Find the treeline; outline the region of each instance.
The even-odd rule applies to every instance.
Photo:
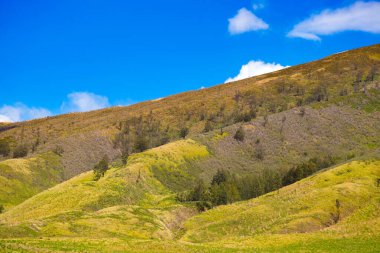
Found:
[[[148,116],[144,117],[143,116],[137,117],[132,118],[119,123],[118,127],[119,131],[116,135],[114,141],[114,147],[121,149],[123,163],[126,163],[128,156],[132,153],[141,152],[147,149],[159,146],[169,142],[170,138],[169,134],[170,128],[162,126],[161,122],[153,116],[152,111]]]
[[[292,168],[284,175],[277,170],[268,169],[263,171],[261,174],[254,174],[241,177],[224,170],[218,170],[212,179],[209,186],[206,186],[204,182],[200,181],[189,191],[181,192],[177,194],[177,200],[183,202],[195,202],[199,211],[203,211],[219,205],[228,204],[241,200],[245,200],[257,197],[269,192],[277,190],[284,186],[293,183],[314,173],[321,169],[328,167],[334,164],[336,160],[329,156],[322,158],[313,158],[303,163]]]

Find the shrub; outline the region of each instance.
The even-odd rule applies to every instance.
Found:
[[[0,142],[0,155],[7,156],[9,155],[10,151],[10,147],[9,143],[7,139],[1,139]]]
[[[0,214],[4,212],[4,207],[1,203],[0,206]]]
[[[62,156],[62,155],[64,152],[63,148],[60,146],[56,146],[53,151],[54,153],[60,156]]]
[[[204,128],[204,132],[208,132],[212,130],[213,130],[212,126],[210,121],[208,121],[210,120],[206,121]]]
[[[242,126],[240,126],[237,130],[234,136],[234,139],[241,142],[244,141],[245,135],[245,134],[244,130]]]
[[[186,127],[184,127],[180,129],[180,136],[181,138],[185,138],[188,134],[189,133],[189,129]]]
[[[100,179],[100,178],[104,176],[105,172],[109,169],[109,160],[107,156],[105,155],[102,160],[101,160],[95,165],[93,169],[94,173],[94,180],[96,181]]]
[[[28,148],[27,145],[23,144],[19,145],[18,145],[13,152],[13,158],[18,158],[27,156],[28,152]]]

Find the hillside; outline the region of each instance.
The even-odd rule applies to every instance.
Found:
[[[27,158],[52,152],[60,156],[61,167],[55,173],[61,175],[59,180],[54,180],[47,186],[35,184],[33,194],[57,183],[89,170],[105,155],[114,160],[181,138],[181,131],[207,146],[215,155],[200,164],[192,164],[192,168],[198,168],[196,175],[208,181],[217,169],[227,169],[242,173],[252,173],[271,167],[284,171],[304,160],[314,157],[330,155],[343,160],[347,157],[359,156],[377,147],[380,139],[379,135],[380,83],[379,79],[380,45],[376,45],[329,56],[321,60],[289,68],[276,72],[214,87],[197,91],[187,92],[158,100],[145,102],[126,107],[116,107],[84,113],[76,113],[17,123],[0,125],[0,152],[2,143],[9,146],[9,151],[0,160],[12,158],[16,150],[21,147],[27,148]],[[232,138],[239,124],[244,124],[247,132],[247,137],[245,143],[238,143]],[[260,159],[254,158],[258,150],[265,155]],[[0,198],[0,202],[8,206],[6,199]],[[17,177],[8,171],[8,178]],[[31,194],[19,198],[21,202]],[[20,164],[17,160],[8,161]],[[182,190],[178,186],[175,190]]]
[[[170,232],[173,228],[164,222],[184,220],[195,213],[190,209],[177,203],[164,191],[159,191],[136,204],[131,205],[121,200],[96,207],[94,211],[81,211],[75,206],[71,206],[70,199],[75,197],[70,189],[74,187],[88,187],[88,172],[78,177],[31,198],[18,208],[1,215],[2,229],[2,237],[46,237],[42,239],[0,239],[0,248],[5,249],[30,252],[67,250],[78,252],[116,251],[141,252],[147,251],[162,252],[253,252],[283,252],[294,251],[311,252],[318,250],[333,252],[374,252],[378,250],[379,218],[379,187],[376,182],[380,177],[380,160],[376,158],[350,162],[319,173],[294,184],[255,199],[216,208],[194,216],[186,221],[184,231],[174,236]],[[61,207],[62,213],[54,216],[55,211],[39,204],[50,202],[58,192],[70,203]],[[119,170],[115,169],[103,181],[87,190],[87,197],[102,190],[100,184],[115,182]],[[164,155],[174,156],[161,149],[149,151]],[[175,144],[188,146],[197,145],[193,142]],[[167,238],[162,241],[152,238]],[[132,162],[131,168],[138,165]],[[33,210],[32,215],[26,210]],[[26,230],[27,223],[31,229]],[[136,161],[143,157],[135,157]]]
[[[368,110],[379,109],[378,103],[373,107],[368,99],[378,102],[379,91],[380,44],[358,49],[330,56],[320,60],[271,73],[201,90],[188,92],[157,100],[140,103],[126,107],[114,107],[101,110],[83,113],[75,113],[18,123],[8,124],[0,128],[0,140],[8,136],[14,139],[10,149],[15,150],[17,145],[27,145],[29,149],[29,155],[50,151],[59,148],[63,150],[62,157],[65,180],[90,169],[105,153],[112,159],[124,153],[138,152],[146,148],[150,148],[180,138],[180,129],[188,128],[191,135],[245,121],[249,121],[256,117],[274,114],[297,107],[315,104],[335,104],[352,106],[353,101],[356,108]],[[148,136],[143,147],[135,145],[141,135]]]
[[[252,78],[124,107],[116,107],[83,113],[75,113],[18,123],[0,124],[0,204],[5,210],[0,209],[0,251],[31,252],[250,252],[326,252],[372,252],[379,251],[380,109],[380,44],[329,56],[323,59]],[[109,157],[109,169],[97,181],[92,168],[104,157]]]

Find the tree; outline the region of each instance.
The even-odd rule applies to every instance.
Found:
[[[192,191],[191,190],[190,196],[190,200],[193,201],[199,201],[203,199],[203,196],[206,190],[206,188],[202,180],[200,180],[196,185]]]
[[[20,144],[22,145],[18,145],[15,149],[13,153],[13,158],[18,158],[27,156],[28,152],[28,148],[26,144]]]
[[[134,149],[138,152],[141,152],[147,149],[148,147],[148,142],[145,136],[141,133],[140,135],[139,133],[136,137],[134,145]]]
[[[9,155],[10,151],[10,146],[8,140],[4,138],[0,140],[0,155],[7,156]]]
[[[217,172],[213,177],[211,183],[211,185],[220,184],[227,181],[227,180],[229,176],[227,172],[223,170],[219,170],[219,168]]]
[[[245,135],[245,134],[244,130],[242,126],[240,126],[237,130],[234,136],[234,139],[241,142],[244,141]]]
[[[94,173],[94,180],[96,181],[100,179],[100,178],[104,176],[105,172],[109,169],[109,160],[107,155],[105,155],[102,160],[101,160],[95,165],[93,169]]]
[[[210,121],[208,120],[207,120],[204,127],[204,132],[208,132],[212,130],[212,126]]]
[[[185,138],[188,134],[189,133],[189,129],[186,127],[182,127],[180,130],[180,136],[181,138]]]

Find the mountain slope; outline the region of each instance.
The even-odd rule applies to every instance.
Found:
[[[168,140],[179,139],[180,129],[184,127],[189,128],[191,134],[202,132],[207,124],[212,129],[251,119],[257,116],[269,115],[300,106],[310,105],[314,103],[345,104],[351,105],[352,100],[347,97],[361,95],[355,106],[366,107],[368,103],[362,100],[369,96],[378,100],[380,62],[380,44],[358,49],[330,56],[320,60],[271,73],[197,91],[188,92],[157,100],[140,103],[126,107],[116,107],[85,113],[76,113],[17,123],[8,124],[0,128],[0,139],[11,136],[15,139],[16,144],[12,148],[17,144],[26,144],[36,150],[29,155],[53,150],[58,147],[62,148],[62,162],[64,166],[64,175],[67,179],[89,169],[106,154],[112,159],[120,155],[121,151],[120,146],[115,145],[116,138],[122,131],[124,126],[128,123],[132,133],[138,130],[140,117],[146,130],[146,134],[151,136],[148,146],[153,147],[161,144]],[[131,150],[135,143],[135,136],[131,136]]]

